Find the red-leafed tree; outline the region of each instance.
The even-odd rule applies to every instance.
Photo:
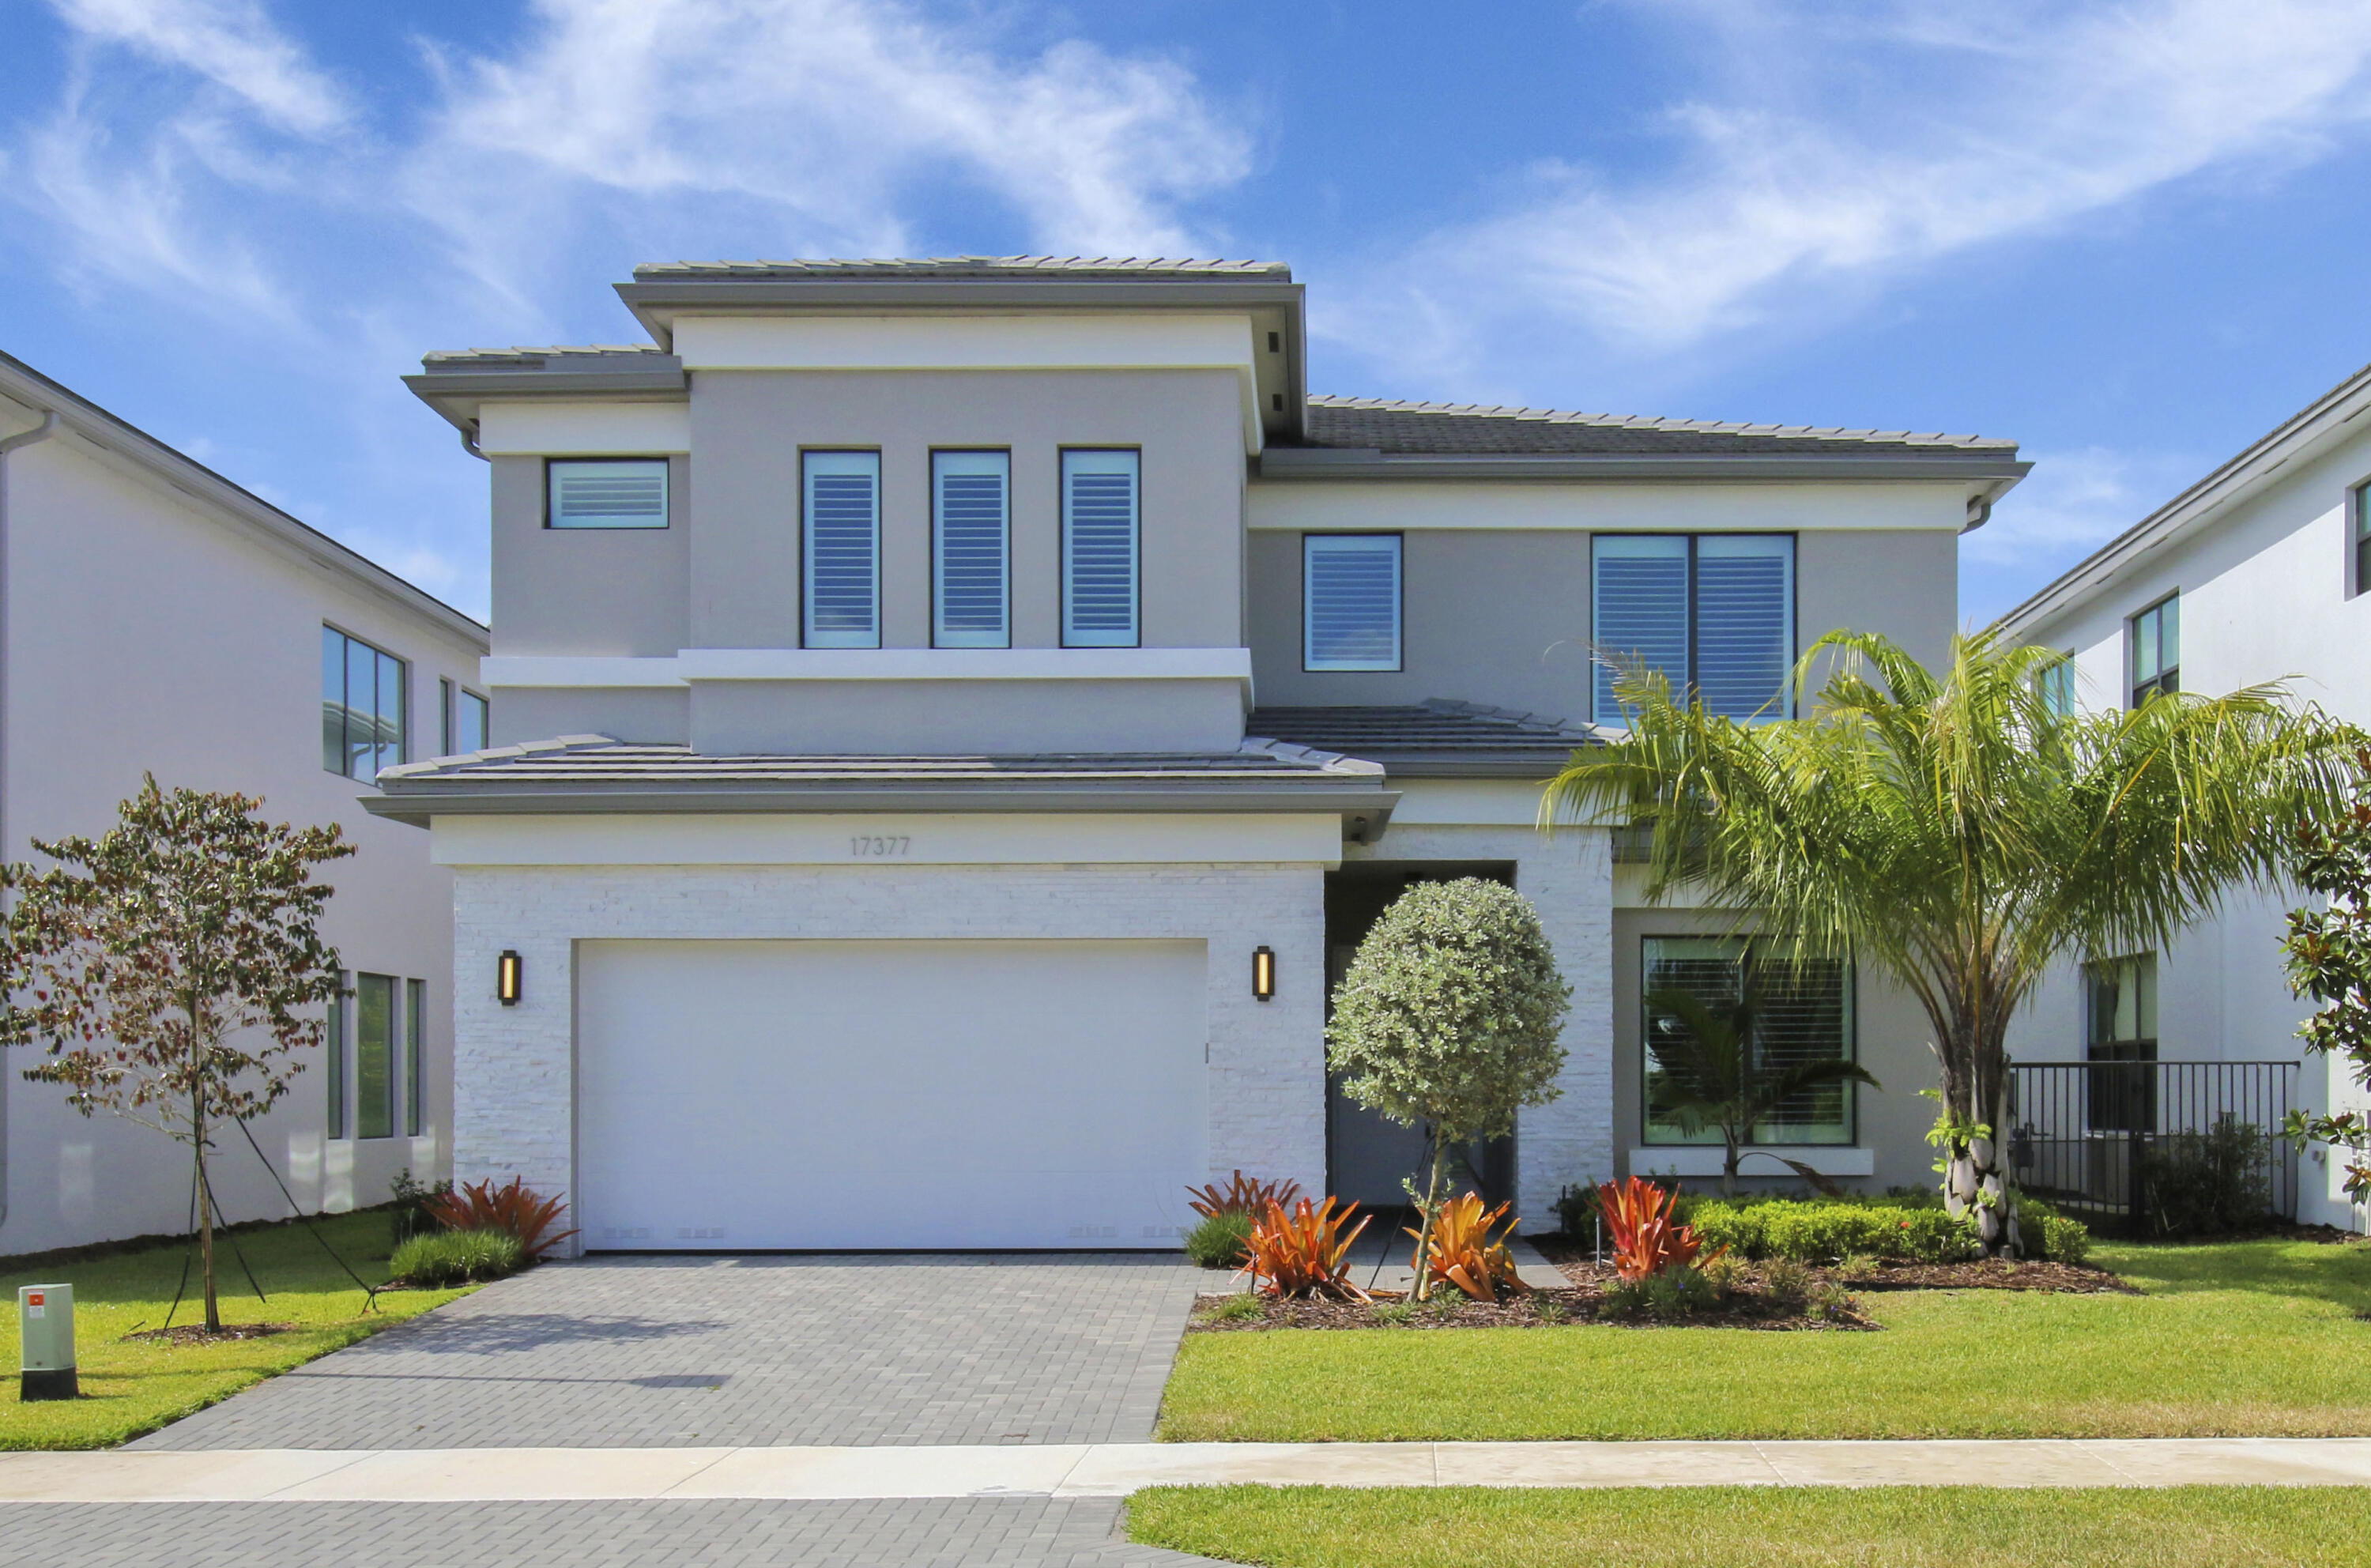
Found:
[[[120,823],[102,836],[33,843],[55,866],[9,865],[2,874],[17,896],[0,938],[0,976],[12,1005],[0,1010],[0,1043],[40,1049],[44,1058],[23,1076],[67,1087],[70,1103],[86,1117],[103,1110],[168,1135],[191,1147],[199,1214],[206,1331],[220,1332],[212,1243],[215,1211],[205,1172],[213,1129],[261,1113],[284,1094],[302,1064],[294,1055],[323,1043],[326,1025],[317,1008],[337,995],[339,956],[318,938],[318,917],[333,889],[311,880],[315,866],[354,853],[340,828],[272,825],[256,814],[262,801],[238,794],[160,789],[151,775],[139,794],[119,806]]]

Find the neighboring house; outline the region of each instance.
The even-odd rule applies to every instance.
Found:
[[[1537,829],[1542,782],[1614,711],[1588,656],[1592,641],[1641,653],[1740,716],[1776,703],[1797,651],[1832,627],[1876,629],[1939,658],[1956,622],[1956,540],[2026,469],[2007,442],[1309,398],[1301,285],[1266,264],[965,259],[646,267],[619,291],[654,346],[434,354],[409,384],[492,465],[494,750],[389,771],[373,812],[432,827],[434,859],[456,870],[456,1170],[568,1192],[590,1248],[1174,1246],[1189,1183],[1238,1168],[1371,1202],[1396,1202],[1415,1140],[1328,1094],[1323,1037],[1328,986],[1384,905],[1411,881],[1470,873],[1507,880],[1536,904],[1574,993],[1561,1094],[1478,1163],[1539,1229],[1561,1185],[1633,1168],[1713,1172],[1718,1153],[1651,1125],[1640,1069],[1642,975],[1718,990],[1735,985],[1740,947],[1718,914],[1644,908],[1603,828]],[[1770,1049],[1859,1054],[1888,1083],[1883,1095],[1810,1097],[1768,1136],[1822,1170],[1880,1183],[1926,1180],[1926,1027],[1903,997],[1833,968],[1786,999]]]
[[[322,925],[353,978],[335,1055],[310,1053],[289,1097],[252,1127],[300,1203],[336,1210],[382,1201],[398,1170],[441,1175],[450,1159],[451,876],[427,858],[427,836],[360,809],[378,767],[480,744],[485,711],[476,672],[486,637],[480,625],[12,358],[0,357],[0,854],[36,862],[29,841],[106,831],[142,781],[260,795],[272,820],[343,825],[359,852],[323,870],[336,889]],[[20,1078],[34,1053],[18,1048],[0,1061],[0,1255],[188,1228],[191,1167],[186,1147],[116,1117],[72,1113],[63,1089]],[[235,1130],[221,1131],[212,1168],[219,1203],[234,1220],[284,1215],[287,1204]]]
[[[2356,725],[2371,723],[2371,367],[2323,396],[2019,605],[2002,621],[2009,636],[2068,651],[2074,674],[2057,688],[2065,700],[2088,707],[2133,706],[2163,690],[2221,694],[2254,683],[2288,679],[2294,695]],[[2213,1068],[2057,1075],[2098,1079],[2102,1090],[2084,1112],[2085,1134],[2172,1130],[2229,1112],[2263,1121],[2283,1103],[2310,1108],[2364,1103],[2342,1064],[2303,1055],[2296,1031],[2311,1008],[2289,993],[2277,945],[2296,897],[2243,897],[2161,952],[2099,954],[2063,968],[2015,1025],[2009,1044],[2018,1062],[2207,1062]],[[2344,1203],[2340,1165],[2319,1147],[2275,1174],[2302,1220],[2362,1227],[2366,1216]],[[2147,1102],[2109,1081],[2161,1078]],[[2299,1064],[2278,1071],[2236,1068],[2237,1063]]]

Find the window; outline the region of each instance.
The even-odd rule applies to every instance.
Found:
[[[668,464],[665,458],[650,459],[550,460],[548,464],[547,526],[555,529],[665,528],[668,521]]]
[[[442,755],[456,755],[485,750],[490,744],[488,698],[461,687],[448,678],[440,681],[442,714],[441,752]]]
[[[2073,655],[2070,651],[2057,663],[2047,665],[2037,672],[2034,678],[2036,689],[2045,709],[2053,716],[2063,718],[2071,716],[2074,710],[2074,686],[2075,668]]]
[[[2350,493],[2349,504],[2354,576],[2353,592],[2357,594],[2371,591],[2371,484],[2358,487]]]
[[[2157,1055],[2157,957],[2152,953],[2096,962],[2086,965],[2088,1059],[2096,1065],[2089,1075],[2088,1125],[2098,1131],[2150,1131],[2156,1124],[2156,1076],[2153,1066]]]
[[[1139,644],[1139,455],[1132,450],[1095,451],[1066,451],[1061,455],[1063,644],[1067,647],[1133,647]]]
[[[2132,706],[2136,709],[2152,697],[2179,691],[2180,641],[2179,594],[2169,596],[2131,620]]]
[[[1304,535],[1304,668],[1311,671],[1391,672],[1402,669],[1402,538],[1396,535]]]
[[[426,1007],[426,982],[419,978],[405,981],[406,992],[404,1032],[405,1053],[404,1085],[405,1129],[407,1136],[417,1137],[423,1133],[425,1088],[424,1035]]]
[[[1009,454],[1002,452],[937,452],[932,454],[933,539],[933,646],[960,648],[1009,647]]]
[[[1766,945],[1736,939],[1648,938],[1644,940],[1642,997],[1664,989],[1682,989],[1711,1002],[1732,1002],[1749,984],[1761,1001],[1753,1055],[1766,1067],[1780,1067],[1809,1060],[1852,1059],[1855,1054],[1854,989],[1849,963],[1839,958],[1811,958],[1798,963]],[[1851,1143],[1854,1134],[1856,1100],[1851,1083],[1829,1083],[1808,1089],[1786,1101],[1770,1120],[1752,1129],[1753,1142],[1775,1145],[1833,1145]],[[1684,1028],[1676,1017],[1642,1005],[1644,1122],[1648,1144],[1718,1144],[1718,1129],[1684,1134],[1664,1109],[1674,1098],[1656,1063],[1654,1043]]]
[[[803,456],[804,606],[804,646],[820,649],[868,649],[880,647],[880,456],[874,452],[806,452]]]
[[[337,993],[330,999],[325,1028],[325,1084],[327,1098],[325,1123],[326,1136],[333,1140],[348,1137],[347,1116],[346,1069],[348,1029],[353,977],[348,972],[340,971]]]
[[[327,626],[322,632],[323,766],[332,772],[367,783],[382,769],[408,760],[408,680],[406,665],[395,657]]]
[[[1794,540],[1790,536],[1724,535],[1694,536],[1592,536],[1592,640],[1611,659],[1663,673],[1682,698],[1693,692],[1712,713],[1737,719],[1783,717],[1789,709],[1787,685],[1794,658]],[[1600,723],[1619,723],[1622,710],[1613,686],[1618,671],[1601,661],[1595,677],[1595,713]]]
[[[394,1136],[397,1047],[399,1021],[395,977],[364,973],[355,975],[354,1089],[356,1136],[364,1139]]]

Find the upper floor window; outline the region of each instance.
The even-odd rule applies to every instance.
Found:
[[[2119,1066],[2095,1066],[2088,1074],[2088,1124],[2093,1130],[2154,1131],[2156,1075],[2153,1066],[2157,1058],[2157,965],[2154,952],[2090,963],[2085,966],[2088,1061]]]
[[[2357,594],[2371,592],[2371,483],[2354,489],[2349,495],[2349,505],[2352,564],[2354,571],[2353,592]]]
[[[880,647],[880,502],[881,460],[878,452],[807,452],[803,456],[804,583],[804,645],[810,648],[868,649]]]
[[[1065,450],[1061,455],[1063,645],[1067,647],[1133,647],[1139,645],[1139,454],[1133,450]]]
[[[1313,671],[1394,672],[1402,668],[1402,536],[1395,535],[1308,535],[1304,536],[1304,668]]]
[[[1009,452],[933,452],[932,456],[933,573],[933,644],[938,647],[1000,648],[1010,647],[1010,455]]]
[[[1789,709],[1787,688],[1795,654],[1793,536],[1724,534],[1695,536],[1592,536],[1592,640],[1616,661],[1639,663],[1670,678],[1678,695],[1694,694],[1710,712],[1736,719],[1784,717]],[[1622,709],[1613,690],[1616,670],[1599,663],[1593,700],[1598,723],[1620,723]]]
[[[1748,1050],[1760,1070],[1770,1073],[1810,1062],[1854,1059],[1856,1049],[1852,970],[1845,959],[1774,953],[1767,944],[1729,938],[1645,938],[1643,952],[1645,1135],[1648,1144],[1720,1143],[1715,1128],[1688,1133],[1681,1126],[1676,1107],[1706,1098],[1709,1085],[1690,1054],[1677,1047],[1689,1039],[1680,1015],[1655,1005],[1660,994],[1676,990],[1696,997],[1718,1015],[1749,989],[1757,1004]],[[1756,1144],[1849,1144],[1855,1132],[1855,1095],[1850,1082],[1833,1080],[1807,1087],[1783,1102],[1749,1135]]]
[[[322,632],[322,759],[328,770],[367,782],[382,769],[408,760],[408,673],[403,661],[326,626]]]
[[[2070,717],[2074,710],[2075,665],[2072,653],[2068,653],[2036,672],[2034,678],[2036,691],[2047,711],[2057,718]]]
[[[2152,697],[2180,691],[2180,600],[2178,594],[2170,595],[2131,619],[2130,633],[2133,708],[2137,708]]]
[[[442,703],[440,755],[456,755],[484,750],[491,744],[489,728],[490,711],[488,699],[447,679],[440,681]]]
[[[646,459],[554,459],[548,462],[547,526],[553,528],[665,528],[668,519],[668,464],[665,458]]]

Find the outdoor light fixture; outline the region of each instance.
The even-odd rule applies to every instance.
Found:
[[[522,958],[515,950],[504,950],[498,960],[497,993],[500,1003],[504,1006],[515,1006],[520,999],[522,986]]]
[[[1253,993],[1256,999],[1266,1001],[1272,999],[1275,993],[1275,953],[1269,946],[1262,945],[1255,948],[1253,954],[1252,983]]]

